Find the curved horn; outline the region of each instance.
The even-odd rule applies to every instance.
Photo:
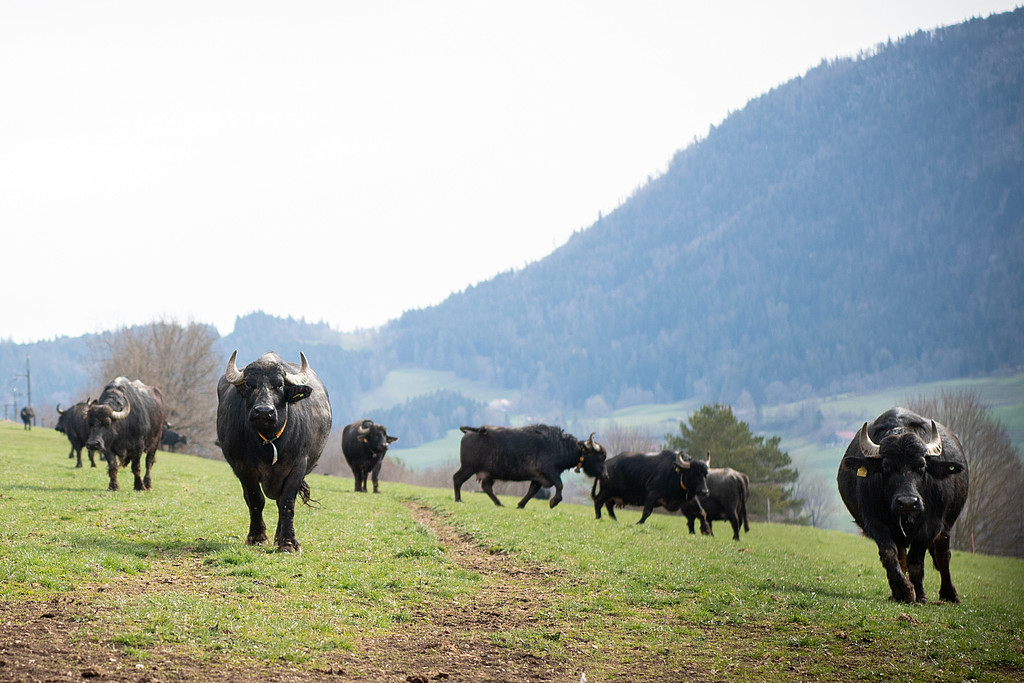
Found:
[[[868,458],[881,458],[879,446],[871,440],[867,432],[867,423],[866,421],[859,432],[859,447],[862,455]]]
[[[690,469],[691,465],[691,461],[685,459],[682,452],[676,452],[675,465],[682,469]]]
[[[586,442],[586,445],[589,450],[597,450],[597,447],[594,441],[595,432],[592,432]]]
[[[925,444],[926,452],[926,457],[935,457],[941,455],[942,451],[942,444],[935,421],[931,419],[931,440]]]
[[[116,421],[121,420],[125,418],[130,414],[131,408],[130,402],[126,396],[124,396],[126,406],[123,410],[117,411],[112,411],[110,416],[111,420]]]
[[[236,387],[244,383],[244,373],[237,369],[236,362],[237,350],[235,350],[229,359],[225,375],[226,380]]]
[[[59,414],[57,415],[62,415],[67,411],[62,411],[60,407],[60,403],[58,403],[56,407],[56,412]]]
[[[368,420],[363,420],[358,428],[357,433],[360,435],[367,435],[370,431],[370,425],[372,425],[372,421],[369,425],[367,424]]]
[[[299,372],[295,374],[289,373],[285,373],[285,383],[291,385],[303,385],[309,383],[308,375],[310,367],[304,353],[300,352],[301,362],[301,366]]]
[[[710,460],[711,456],[710,455],[710,451],[708,450],[706,454],[706,463],[710,469]]]

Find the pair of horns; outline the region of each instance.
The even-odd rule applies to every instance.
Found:
[[[127,396],[122,392],[121,392],[125,402],[125,409],[118,411],[112,411],[109,418],[114,421],[122,420],[130,414],[131,408],[130,402]],[[86,417],[88,416],[88,412],[93,406],[98,405],[97,401],[90,401],[84,412]]]
[[[692,461],[684,458],[684,453],[681,451],[676,452],[675,465],[682,469],[690,469]],[[708,451],[707,454],[706,464],[710,467],[710,451]]]
[[[294,386],[307,384],[310,367],[304,353],[300,352],[301,362],[301,367],[298,373],[285,373],[284,378],[286,384]],[[237,369],[236,362],[237,350],[232,353],[227,366],[225,377],[230,383],[237,387],[245,382],[244,372]]]
[[[868,424],[865,422],[859,433],[859,447],[861,452],[865,457],[874,459],[881,458],[880,447],[872,441],[867,432]],[[931,419],[931,438],[925,445],[925,453],[926,457],[933,457],[941,455],[942,451],[942,444],[935,421]]]

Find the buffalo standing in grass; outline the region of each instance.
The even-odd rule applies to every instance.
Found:
[[[481,480],[481,487],[497,506],[502,504],[492,490],[495,480],[531,482],[527,493],[517,505],[522,509],[541,487],[555,487],[555,494],[548,503],[552,509],[562,500],[562,488],[561,473],[570,468],[582,469],[588,476],[599,478],[605,477],[605,460],[607,455],[604,447],[594,441],[593,434],[584,442],[556,427],[545,425],[533,425],[519,428],[486,426],[460,428],[463,433],[460,448],[461,467],[453,476],[455,500],[461,501],[461,485],[472,476],[477,475]]]
[[[643,512],[638,524],[643,524],[657,506],[662,506],[671,511],[679,510],[686,503],[692,501],[699,510],[700,504],[697,497],[707,493],[706,478],[708,469],[705,461],[692,459],[682,452],[663,449],[660,453],[650,454],[630,452],[622,453],[606,461],[607,477],[594,483],[591,493],[594,502],[596,518],[601,519],[601,507],[605,505],[611,518],[616,519],[613,506],[643,506]]]
[[[31,430],[35,417],[35,412],[33,408],[29,406],[24,406],[20,412],[20,417],[24,424],[24,429]]]
[[[941,579],[939,595],[942,600],[958,603],[959,598],[950,576],[950,532],[967,499],[969,480],[968,463],[958,438],[944,426],[898,406],[883,413],[871,423],[866,423],[848,447],[840,463],[837,479],[840,495],[855,521],[878,546],[880,560],[886,572],[891,590],[891,600],[909,603],[927,601],[923,584],[925,552],[929,552]]]
[[[379,493],[379,475],[383,460],[390,444],[398,440],[398,437],[388,435],[386,427],[376,423],[369,419],[364,419],[348,425],[343,429],[342,440],[342,452],[353,473],[356,492],[367,492],[367,477],[372,475],[373,491]]]
[[[77,403],[67,410],[62,410],[59,403],[56,409],[59,416],[55,427],[56,431],[65,433],[71,445],[71,449],[69,453],[69,459],[77,458],[76,468],[83,467],[81,451],[85,446],[89,436],[89,428],[86,416],[89,404],[89,400]],[[92,467],[96,467],[94,450],[87,449],[88,457]]]
[[[187,437],[175,430],[170,425],[165,424],[161,441],[161,445],[165,447],[165,450],[176,452],[178,446],[185,446],[189,443]]]
[[[701,532],[713,536],[712,520],[728,520],[733,528],[733,540],[740,540],[739,530],[742,523],[744,531],[750,533],[746,506],[750,488],[749,477],[745,474],[729,468],[709,468],[706,480],[708,493],[697,500],[688,500],[683,510],[687,520],[688,529],[691,534],[695,534],[694,521],[701,518]]]
[[[119,490],[118,471],[121,466],[131,465],[135,490],[152,490],[151,473],[165,418],[165,410],[161,391],[138,380],[130,381],[124,377],[118,377],[105,387],[98,400],[90,403],[87,412],[89,435],[85,445],[87,449],[101,452],[108,465],[109,491]],[[141,473],[140,461],[142,452],[146,452],[146,469],[144,479]]]
[[[250,525],[246,543],[250,545],[267,543],[263,512],[266,497],[277,501],[279,515],[274,541],[279,551],[299,552],[301,548],[294,531],[294,509],[297,496],[308,504],[311,494],[304,477],[316,466],[330,435],[332,419],[330,403],[326,388],[301,353],[301,366],[284,360],[277,354],[270,351],[240,370],[236,367],[236,352],[230,357],[225,374],[218,381],[217,435],[225,458],[240,481],[250,516]]]

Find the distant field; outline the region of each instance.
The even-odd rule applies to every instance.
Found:
[[[0,505],[5,523],[0,529],[0,680],[138,680],[399,681],[579,680],[585,670],[588,681],[1010,681],[1024,678],[1024,561],[954,552],[951,568],[964,604],[893,605],[874,544],[856,535],[758,523],[740,540],[688,535],[683,517],[657,514],[641,527],[634,511],[622,511],[619,522],[594,519],[591,506],[562,505],[551,511],[539,500],[518,511],[509,497],[501,509],[476,492],[457,505],[449,491],[382,482],[382,494],[354,494],[351,480],[311,474],[309,482],[317,507],[299,506],[294,519],[303,554],[285,555],[243,545],[248,520],[238,484],[225,463],[169,453],[158,453],[153,492],[108,492],[103,471],[73,468],[61,433],[0,423]],[[936,596],[937,575],[928,564],[925,587]],[[277,513],[270,503],[266,516],[272,529]]]

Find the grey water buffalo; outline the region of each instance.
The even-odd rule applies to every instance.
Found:
[[[263,515],[266,497],[277,501],[278,519],[274,540],[279,551],[298,553],[301,549],[294,530],[294,510],[297,496],[308,505],[311,491],[304,477],[316,466],[330,435],[332,417],[328,391],[301,352],[301,365],[285,361],[276,353],[270,351],[239,370],[236,364],[237,351],[230,356],[225,373],[218,381],[217,437],[225,458],[240,481],[250,517],[250,523],[246,543],[250,545],[264,544],[268,541]]]
[[[909,603],[927,601],[923,581],[925,552],[929,552],[941,579],[939,594],[941,600],[958,603],[960,598],[950,576],[950,532],[967,499],[969,482],[968,462],[958,437],[941,424],[898,406],[883,413],[870,423],[865,423],[848,447],[840,463],[837,478],[840,495],[858,526],[877,544],[880,560],[886,572],[891,591],[890,600]]]
[[[138,380],[131,381],[124,377],[118,377],[105,387],[99,398],[89,404],[86,416],[89,428],[89,435],[85,447],[90,450],[100,451],[107,462],[109,479],[108,490],[115,491],[119,489],[118,471],[121,466],[131,465],[135,490],[152,490],[151,474],[165,417],[165,410],[161,391]],[[140,463],[142,453],[146,453],[146,470],[143,478]]]
[[[24,424],[24,429],[31,430],[35,417],[35,412],[33,408],[29,406],[24,406],[20,412],[20,417]]]
[[[67,437],[71,445],[69,459],[77,458],[76,469],[83,466],[81,452],[89,438],[89,428],[86,416],[90,399],[76,404],[66,410],[62,410],[59,403],[56,408],[59,417],[55,426],[55,430],[64,433]],[[86,449],[92,467],[96,467],[94,450]]]
[[[398,437],[388,435],[386,427],[369,419],[364,419],[345,426],[342,435],[342,452],[353,473],[356,492],[367,492],[367,477],[372,476],[373,489],[375,493],[379,492],[379,475],[383,460],[390,444],[398,440]]]
[[[460,446],[460,468],[453,476],[455,501],[461,501],[461,485],[474,474],[480,478],[482,488],[497,506],[502,504],[492,490],[495,480],[531,482],[528,491],[518,504],[521,509],[543,487],[555,487],[555,493],[548,502],[552,509],[563,499],[561,473],[570,468],[582,469],[588,476],[599,478],[605,477],[606,449],[594,441],[594,433],[584,442],[556,427],[547,425],[532,425],[518,428],[489,426],[475,427],[461,426],[463,435]]]
[[[695,533],[694,523],[697,518],[702,520],[701,532],[713,535],[713,520],[728,520],[733,528],[733,540],[740,540],[740,527],[749,532],[746,504],[749,496],[750,485],[748,476],[744,473],[728,468],[709,468],[706,479],[708,493],[702,496],[696,501],[688,500],[682,511],[687,518],[688,529],[691,534]],[[703,510],[704,516],[700,517]]]
[[[686,453],[670,450],[663,450],[658,453],[647,454],[634,452],[621,453],[606,461],[607,477],[594,483],[591,493],[594,502],[596,518],[600,519],[602,506],[606,507],[610,517],[615,520],[614,506],[643,506],[643,512],[638,524],[643,524],[652,513],[655,507],[661,506],[670,511],[680,510],[688,501],[692,501],[699,507],[697,497],[707,494],[706,478],[708,469],[705,461],[692,459]]]

